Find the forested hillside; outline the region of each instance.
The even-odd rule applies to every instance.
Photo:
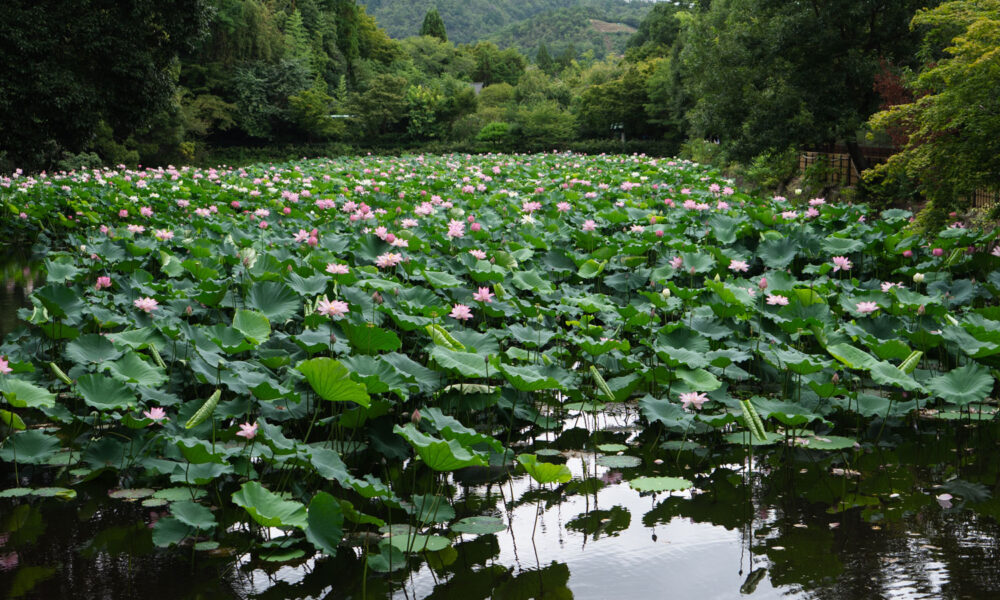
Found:
[[[574,58],[586,55],[600,59],[610,55],[623,55],[629,41],[642,19],[626,18],[614,11],[606,11],[594,6],[579,6],[549,11],[507,26],[486,38],[503,48],[512,47],[529,56],[536,57],[543,45],[550,56],[557,57],[564,55]]]
[[[626,23],[636,28],[653,3],[643,0],[388,0],[367,0],[366,9],[393,38],[401,38],[419,34],[422,17],[427,11],[436,8],[444,21],[450,40],[460,43],[474,43],[481,40],[501,38],[504,43],[524,49],[534,49],[538,45],[526,36],[536,33],[526,21],[539,17],[550,23],[546,27],[551,31],[556,30],[555,21],[567,21],[561,26],[563,30],[581,31],[568,24],[570,20],[579,25],[579,10],[567,12],[563,9],[585,9],[587,17],[605,21]],[[592,36],[586,35],[578,45],[586,48]],[[516,30],[509,32],[501,30],[516,25]]]

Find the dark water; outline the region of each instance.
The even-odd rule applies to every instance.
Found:
[[[5,336],[18,326],[17,309],[31,305],[28,298],[35,288],[43,285],[44,279],[41,271],[37,263],[20,254],[0,251],[0,338]]]
[[[196,552],[190,547],[164,551],[153,546],[150,527],[165,510],[107,497],[107,489],[128,484],[110,477],[74,484],[78,499],[0,499],[0,598],[50,599],[356,599],[360,598],[441,599],[785,598],[847,599],[890,598],[1000,598],[1000,506],[997,451],[1000,428],[990,423],[975,427],[960,422],[920,421],[883,436],[881,444],[863,452],[825,453],[780,446],[751,456],[742,448],[724,447],[720,452],[664,450],[653,437],[634,428],[635,409],[616,413],[567,421],[562,431],[529,441],[525,449],[557,448],[575,476],[571,483],[555,488],[539,486],[526,476],[507,477],[502,473],[461,473],[449,479],[447,491],[458,514],[495,514],[510,528],[494,535],[457,537],[450,549],[411,558],[407,569],[387,576],[365,571],[360,538],[351,537],[335,558],[307,558],[291,563],[268,563],[265,550],[246,548],[223,533],[217,551]],[[16,325],[15,312],[37,281],[27,262],[7,265],[0,293],[0,331],[6,333]],[[679,465],[697,487],[684,493],[639,494],[626,483],[639,475],[660,475]],[[636,468],[614,469],[595,464],[595,454],[577,450],[595,436],[602,442],[626,443],[643,464]],[[53,469],[22,466],[17,475],[36,486],[47,484]],[[4,487],[15,484],[11,465],[2,464],[0,478]],[[946,492],[954,496],[949,503],[937,498]],[[232,490],[220,490],[221,505]]]

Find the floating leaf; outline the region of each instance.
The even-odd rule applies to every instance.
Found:
[[[630,487],[640,492],[649,492],[678,491],[687,489],[693,486],[692,482],[686,479],[673,477],[640,477],[629,481]]]
[[[450,526],[450,528],[453,532],[457,533],[479,535],[497,533],[507,528],[502,519],[486,516],[465,517]]]

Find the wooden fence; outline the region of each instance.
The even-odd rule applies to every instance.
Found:
[[[850,186],[859,182],[861,177],[859,172],[850,156],[844,148],[838,146],[817,150],[806,150],[801,152],[799,160],[799,171],[804,172],[808,167],[826,162],[827,170],[826,185]],[[971,202],[972,207],[983,209],[993,207],[1000,203],[1000,189],[979,189],[972,195]],[[870,166],[886,162],[895,151],[889,148],[861,147],[862,153]]]

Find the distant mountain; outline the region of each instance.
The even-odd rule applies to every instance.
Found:
[[[530,58],[534,59],[543,43],[551,56],[558,57],[569,51],[575,57],[589,51],[598,59],[610,55],[622,55],[631,36],[635,31],[641,16],[634,16],[631,11],[627,14],[603,10],[597,7],[582,6],[544,12],[533,17],[507,26],[486,38],[501,47],[514,47]],[[648,4],[643,12],[648,12]]]
[[[449,40],[459,43],[473,43],[483,40],[492,40],[504,46],[514,46],[533,55],[540,41],[555,48],[557,53],[572,43],[579,53],[592,48],[599,57],[610,51],[620,54],[623,44],[617,38],[625,38],[630,28],[637,27],[655,1],[639,0],[367,0],[366,9],[392,37],[399,38],[417,35],[426,12],[433,8],[437,9],[445,24]],[[600,22],[623,25],[622,33],[608,32],[610,26],[591,22],[591,18]]]

